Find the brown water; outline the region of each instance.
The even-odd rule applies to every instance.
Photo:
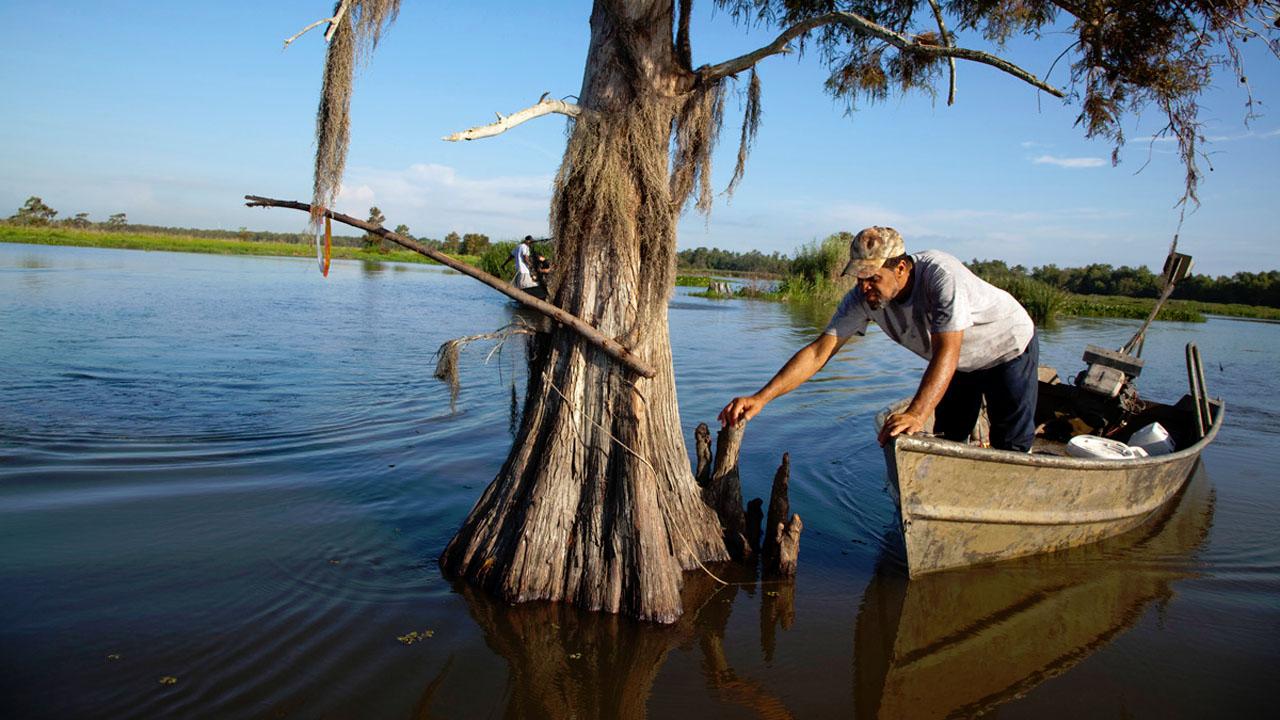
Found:
[[[1280,496],[1275,485],[1280,419],[1276,376],[1280,326],[1226,321],[1158,325],[1147,345],[1143,395],[1170,400],[1185,391],[1182,344],[1195,340],[1206,358],[1210,391],[1226,400],[1227,424],[1183,496],[1164,516],[1130,535],[1077,551],[906,581],[872,415],[913,390],[923,363],[876,333],[848,346],[821,375],[753,420],[741,459],[746,497],[765,496],[781,452],[792,454],[792,506],[805,520],[799,574],[793,583],[759,583],[751,570],[721,568],[736,584],[722,588],[691,573],[681,622],[663,628],[543,603],[511,607],[441,578],[434,560],[505,456],[523,378],[515,345],[485,364],[486,347],[465,352],[461,394],[451,412],[448,389],[430,378],[433,351],[444,339],[497,328],[513,313],[503,299],[472,281],[431,268],[337,263],[326,281],[306,261],[0,245],[0,710],[0,717],[620,717],[691,715],[738,717],[929,717],[993,712],[1006,717],[1198,717],[1266,713],[1280,657]],[[773,304],[679,297],[671,305],[672,334],[685,434],[738,393],[756,388],[822,324],[810,314]],[[1130,321],[1087,321],[1043,332],[1043,358],[1065,374],[1076,371],[1085,342],[1117,346],[1135,329]],[[429,629],[431,636],[407,646],[396,638]]]

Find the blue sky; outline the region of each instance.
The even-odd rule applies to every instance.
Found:
[[[957,105],[919,95],[896,97],[850,116],[821,89],[826,74],[816,53],[773,58],[762,63],[763,123],[743,181],[732,199],[720,196],[709,219],[691,211],[681,223],[679,246],[787,252],[836,231],[887,223],[901,229],[910,249],[941,248],[965,258],[997,258],[1026,265],[1103,263],[1159,265],[1176,226],[1182,171],[1170,144],[1143,142],[1159,124],[1158,112],[1126,121],[1130,143],[1113,169],[1107,142],[1085,140],[1074,122],[1079,106],[1060,102],[988,67],[960,62]],[[125,211],[133,223],[301,231],[306,220],[299,212],[243,208],[240,196],[249,193],[304,200],[310,198],[314,119],[324,52],[322,33],[313,31],[282,51],[281,41],[333,7],[324,1],[181,3],[137,2],[4,2],[0,2],[0,81],[6,89],[0,121],[0,212],[11,214],[29,195],[38,195],[65,216],[87,211],[95,221]],[[551,182],[565,143],[565,123],[558,115],[532,121],[494,138],[455,145],[439,138],[533,104],[543,92],[570,97],[580,89],[591,2],[405,3],[399,19],[358,75],[353,106],[352,140],[340,209],[360,216],[376,203],[392,225],[406,223],[417,236],[479,231],[499,240],[546,232]],[[1214,274],[1280,268],[1274,196],[1280,157],[1280,116],[1268,104],[1248,127],[1243,122],[1245,94],[1225,75],[1202,102],[1214,168],[1201,186],[1202,207],[1185,221],[1180,248],[1196,256],[1196,271]],[[743,29],[705,0],[695,8],[694,65],[727,59],[769,42],[773,33]],[[1280,65],[1255,42],[1244,47],[1255,98],[1280,105]],[[1042,76],[1068,40],[1051,33],[1039,40],[1013,43],[1001,53]],[[741,114],[738,95],[731,95],[713,178],[721,191],[731,174]],[[981,39],[969,33],[960,44],[983,48]],[[1049,81],[1066,82],[1062,63]]]

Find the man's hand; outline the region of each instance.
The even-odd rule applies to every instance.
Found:
[[[903,434],[910,434],[922,431],[924,424],[924,419],[910,413],[892,413],[886,420],[878,436],[878,443],[883,447],[890,438]]]
[[[751,419],[761,411],[768,402],[789,392],[807,380],[823,366],[847,340],[832,334],[823,333],[816,339],[794,354],[766,385],[751,396],[735,397],[718,415],[722,425],[736,426]]]
[[[767,402],[755,395],[738,397],[730,401],[719,414],[718,418],[722,425],[736,426],[741,422],[749,421],[762,410]]]

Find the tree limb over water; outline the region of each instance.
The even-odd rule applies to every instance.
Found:
[[[645,378],[653,378],[657,373],[626,347],[614,340],[605,336],[583,320],[546,301],[539,299],[488,273],[459,261],[441,252],[381,227],[335,211],[322,208],[320,215],[374,234],[430,258],[478,281],[560,323],[571,328],[591,344],[604,351],[623,365]],[[246,195],[247,207],[279,207],[312,212],[312,206],[306,203]]]

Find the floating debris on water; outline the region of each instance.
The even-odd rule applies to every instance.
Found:
[[[398,641],[405,645],[411,645],[420,641],[430,638],[434,636],[434,630],[430,629],[420,631],[412,631],[404,635],[396,637]]]
[[[168,686],[171,685],[175,685],[178,681],[177,677],[171,676],[164,676],[159,679],[159,684]]]

